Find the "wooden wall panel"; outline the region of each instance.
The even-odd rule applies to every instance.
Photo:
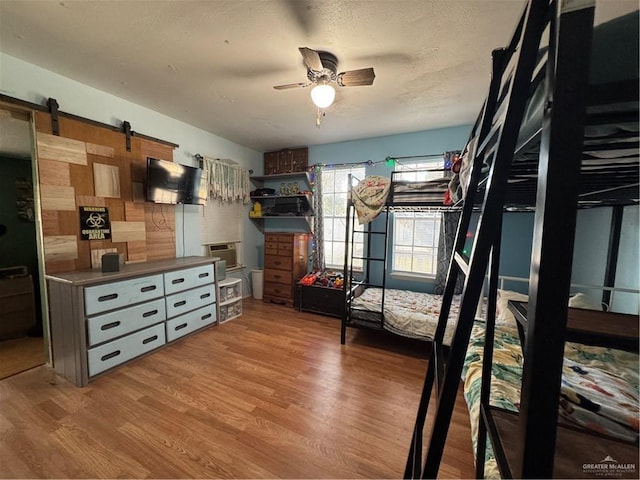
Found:
[[[34,114],[34,121],[36,130],[38,134],[52,134],[51,116],[47,113],[39,111],[35,111]]]
[[[52,160],[87,166],[87,158],[85,142],[39,132],[37,133],[37,153],[39,159]]]
[[[138,203],[143,204],[146,198],[144,188],[143,182],[131,182],[132,190],[132,201]]]
[[[151,157],[155,158],[169,161],[173,161],[173,148],[166,145],[161,144],[144,139],[140,139],[140,150],[141,148],[140,156],[142,160],[146,163],[147,157]]]
[[[131,141],[132,152],[130,167],[131,181],[143,183],[146,176],[147,155],[142,152],[141,143],[142,139],[133,137]]]
[[[62,261],[47,261],[45,265],[47,274],[52,274],[72,271],[76,270],[76,265],[74,260],[64,260]]]
[[[59,212],[54,210],[42,210],[42,223],[43,235],[47,236],[47,235],[51,236],[60,235],[59,221],[58,216]]]
[[[118,166],[109,165],[93,162],[94,190],[95,195],[99,197],[119,198],[121,197],[120,186],[120,170]]]
[[[79,240],[77,243],[78,257],[75,261],[75,270],[79,270],[91,268],[91,248],[90,241],[86,240]],[[77,237],[78,239],[81,237]]]
[[[146,241],[133,241],[127,242],[127,260],[130,262],[141,262],[147,260],[147,245]]]
[[[68,186],[46,185],[40,184],[41,205],[43,210],[68,210],[75,211],[76,207],[75,200],[75,191],[74,187]]]
[[[80,236],[79,213],[78,209],[73,211],[58,211],[57,216],[59,235],[73,235]]]
[[[45,261],[50,261],[73,260],[78,258],[78,246],[77,237],[73,235],[62,235],[58,236],[45,236],[44,239]]]
[[[145,210],[146,237],[147,247],[147,260],[175,258],[175,208],[172,206],[168,206],[145,203]]]
[[[112,239],[113,242],[121,242],[144,241],[146,240],[145,231],[145,222],[131,222],[127,221],[123,222],[119,221],[111,221]]]
[[[145,211],[144,204],[137,203],[131,202],[125,202],[125,221],[141,222],[145,222]]]
[[[50,115],[43,112],[35,112],[34,118],[39,141],[38,156],[42,210],[42,222],[45,239],[45,266],[47,274],[89,268],[95,263],[96,251],[117,251],[126,261],[135,262],[156,259],[175,258],[175,207],[146,204],[143,189],[146,172],[146,160],[147,156],[173,161],[173,147],[137,137],[131,137],[131,151],[126,151],[126,141],[123,133],[63,117],[59,118],[60,136],[52,136]],[[79,206],[103,206],[107,208],[112,227],[112,238],[105,240],[80,240]]]
[[[105,198],[95,196],[77,195],[76,198],[76,202],[77,206],[98,206],[105,207],[106,205]]]
[[[114,148],[108,146],[91,143],[86,143],[86,152],[89,154],[105,157],[114,158]]]
[[[125,211],[124,202],[120,199],[105,198],[105,205],[108,209],[109,215],[111,221],[125,221]]]
[[[41,185],[71,186],[69,163],[42,159],[38,159],[38,169],[39,181]]]

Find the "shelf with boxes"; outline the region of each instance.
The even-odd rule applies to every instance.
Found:
[[[307,170],[308,164],[308,147],[301,147],[299,148],[287,148],[276,151],[268,152],[264,152],[264,171],[265,175],[270,175],[287,173],[300,172]]]
[[[226,278],[218,282],[218,294],[219,316],[219,322],[222,323],[232,319],[238,317],[242,314],[242,280],[238,278]]]
[[[307,229],[311,230],[311,219],[313,215],[313,197],[309,172],[286,173],[251,177],[251,181],[258,187],[251,193],[251,199],[254,203],[253,208],[249,215],[252,220],[259,221],[278,219],[284,220],[299,219],[305,220]]]

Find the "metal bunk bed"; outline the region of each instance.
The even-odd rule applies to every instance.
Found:
[[[638,68],[633,79],[589,85],[589,68],[593,36],[594,2],[529,0],[508,47],[493,52],[493,77],[475,134],[471,171],[439,318],[404,474],[405,478],[437,478],[476,309],[481,296],[485,273],[490,274],[483,365],[479,446],[489,437],[503,478],[525,478],[584,477],[584,452],[596,463],[611,456],[637,460],[639,446],[613,440],[557,422],[565,341],[573,332],[567,320],[577,209],[599,205],[638,205]],[[503,209],[522,204],[536,205],[527,309],[520,317],[524,340],[522,350],[524,358],[519,413],[504,411],[489,404]],[[445,366],[442,343],[452,301],[454,286],[459,276],[465,279],[454,338]],[[466,259],[462,249],[473,209],[479,205],[481,211],[471,255]],[[541,90],[540,122],[527,121],[532,99]],[[435,412],[423,462],[424,427],[430,405]],[[484,450],[479,449],[476,476],[483,476]],[[549,48],[540,50],[543,33],[548,26]],[[634,26],[637,45],[637,15]],[[490,169],[484,177],[483,167]]]
[[[345,344],[347,327],[387,330],[399,335],[429,341],[433,338],[437,321],[437,313],[428,313],[429,305],[440,305],[441,295],[413,292],[418,300],[414,312],[396,310],[388,300],[388,295],[402,295],[402,291],[386,289],[386,279],[389,223],[393,212],[406,211],[416,212],[420,211],[459,210],[459,207],[445,206],[443,200],[450,179],[444,176],[449,170],[442,170],[443,178],[423,181],[407,181],[402,177],[407,171],[392,171],[388,195],[378,217],[360,230],[357,225],[356,208],[351,194],[347,200],[344,269],[344,275],[347,280],[344,290],[345,296],[345,308],[342,320],[341,343]],[[375,289],[374,297],[366,300],[367,308],[359,300],[363,292],[368,288]],[[354,251],[354,239],[359,237],[363,239],[364,249],[362,253]],[[351,189],[362,180],[349,175],[348,180]],[[393,321],[404,314],[416,317],[411,320]],[[381,252],[381,256],[374,256],[370,253],[375,250]],[[362,261],[362,268],[357,268],[356,261]]]

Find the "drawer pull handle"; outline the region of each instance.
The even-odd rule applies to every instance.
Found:
[[[183,278],[180,278],[172,280],[172,284],[174,285],[177,284],[182,283],[186,280]]]
[[[182,323],[184,324],[181,324],[175,327],[174,330],[177,331],[187,327],[188,324],[186,323]]]
[[[210,273],[207,272],[199,274],[199,278],[205,278],[209,276],[209,274]]]
[[[281,262],[279,261],[274,262],[275,265],[281,265]]]
[[[204,293],[206,294],[202,294],[200,297],[200,299],[204,299],[209,297],[212,295],[209,293]]]
[[[154,310],[143,313],[142,317],[145,318],[149,317],[158,313],[158,310],[156,309]]]
[[[147,292],[155,290],[157,287],[154,285],[149,286],[143,287],[139,290],[142,292]]]
[[[122,323],[119,321],[115,321],[101,326],[101,330],[104,331],[109,329],[114,328],[120,325]]]
[[[212,315],[213,314],[209,313],[204,315],[201,317],[201,320],[205,320],[211,317]]]
[[[154,336],[147,338],[142,341],[143,345],[144,343],[145,345],[158,339],[158,335],[154,335]]]
[[[187,303],[186,300],[184,300],[174,303],[174,307],[179,307],[185,305]]]
[[[274,278],[278,279],[282,278],[281,275],[274,275]]]
[[[105,361],[115,357],[121,354],[121,351],[119,350],[112,352],[101,357],[101,361]]]
[[[116,293],[98,297],[98,301],[101,302],[113,300],[117,298],[118,296],[118,294]]]

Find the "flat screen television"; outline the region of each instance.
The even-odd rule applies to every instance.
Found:
[[[207,191],[203,174],[201,169],[163,160],[147,157],[146,189],[146,201],[163,204],[191,204],[206,205]]]

